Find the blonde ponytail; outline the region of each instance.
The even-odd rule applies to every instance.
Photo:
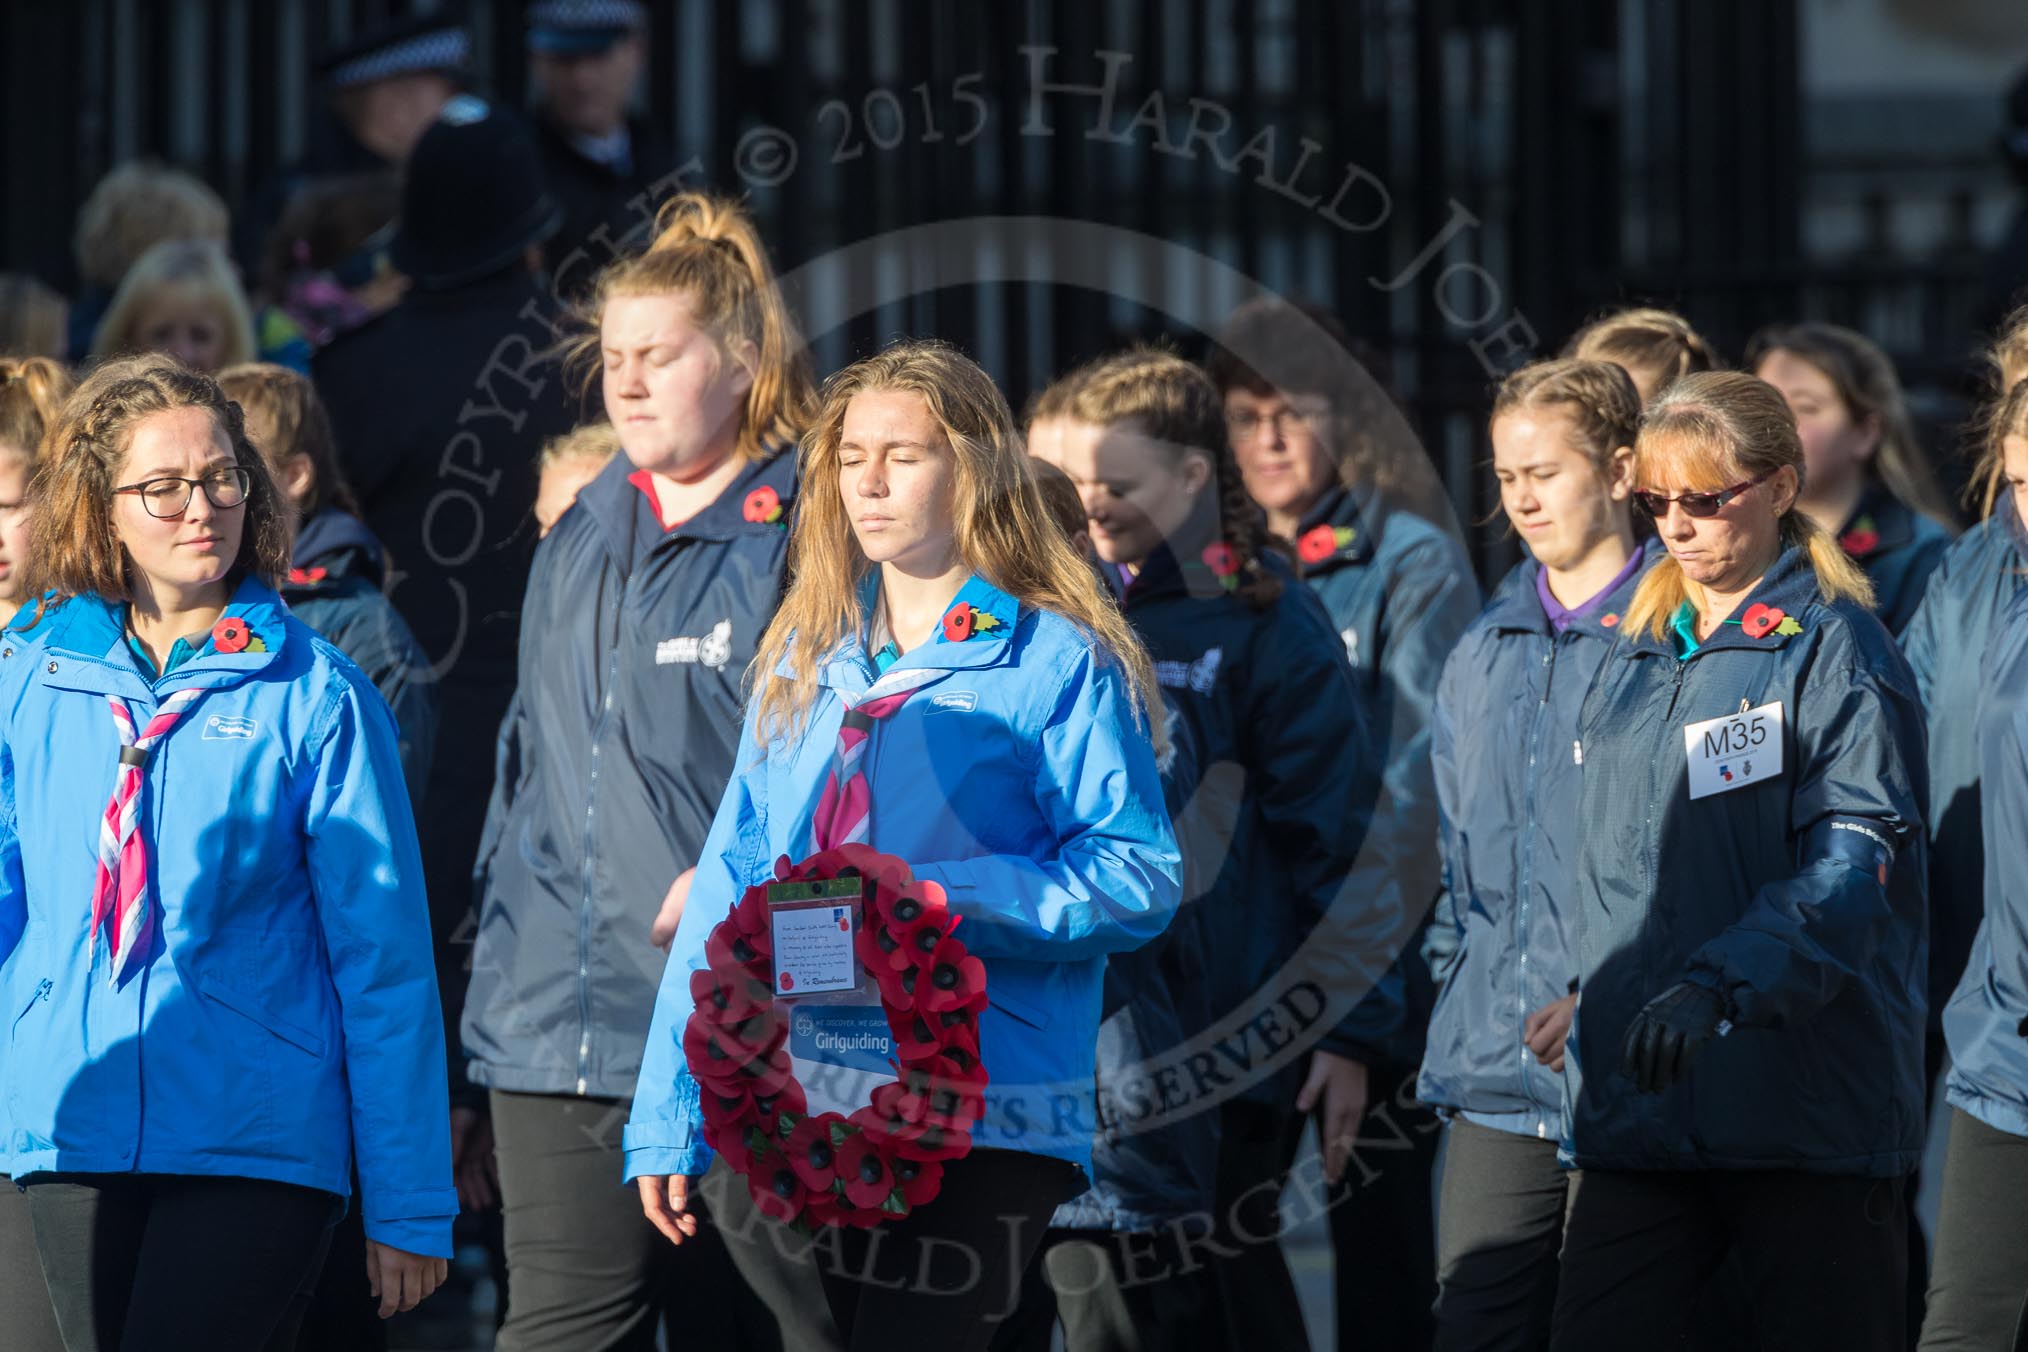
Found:
[[[1635,447],[1636,483],[1653,484],[1664,466],[1710,486],[1710,492],[1793,467],[1800,495],[1804,469],[1801,444],[1792,414],[1780,393],[1758,378],[1738,372],[1693,373],[1672,385],[1644,410]],[[1781,544],[1806,549],[1820,595],[1825,602],[1844,600],[1871,607],[1875,598],[1871,581],[1828,532],[1798,510],[1793,500],[1779,522]],[[1645,630],[1657,639],[1665,637],[1673,617],[1692,596],[1677,560],[1666,556],[1650,568],[1628,605],[1624,625],[1629,632]]]
[[[588,309],[581,316],[587,330],[570,347],[571,363],[582,367],[586,393],[598,373],[599,328],[607,302],[615,296],[680,295],[688,301],[694,320],[716,336],[722,354],[730,357],[737,343],[750,344],[754,353],[751,385],[747,394],[735,453],[744,461],[765,458],[770,448],[794,445],[816,413],[817,395],[807,349],[782,297],[780,287],[757,228],[748,212],[729,197],[690,191],[672,198],[657,212],[655,237],[645,253],[616,261],[601,274]]]
[[[59,411],[73,384],[68,368],[45,357],[0,357],[0,444],[35,460],[47,428],[55,422]]]

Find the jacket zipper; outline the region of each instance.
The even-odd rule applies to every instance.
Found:
[[[578,941],[578,1003],[580,1026],[575,1093],[581,1096],[588,1094],[590,1028],[591,1020],[588,970],[594,885],[594,834],[597,790],[602,738],[611,716],[617,679],[619,644],[617,636],[610,650],[605,689],[591,740],[583,850],[583,893]]]
[[[1533,849],[1535,841],[1541,734],[1549,706],[1555,667],[1562,640],[1562,635],[1552,635],[1542,663],[1543,685],[1528,737],[1524,821],[1526,832],[1515,914],[1515,948],[1518,955],[1515,988],[1517,1028],[1525,1030],[1528,1011],[1526,964],[1528,960],[1527,921],[1532,884]],[[1529,1064],[1532,1055],[1524,1038],[1519,1049],[1521,1095],[1540,1110],[1532,1094]]]

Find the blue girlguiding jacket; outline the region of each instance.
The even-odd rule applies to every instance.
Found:
[[[7,1133],[0,1172],[158,1173],[257,1178],[347,1195],[355,1156],[367,1237],[410,1252],[448,1258],[457,1201],[452,1187],[441,1025],[421,864],[390,715],[358,668],[284,609],[271,589],[251,578],[238,585],[226,614],[242,618],[258,642],[229,655],[208,644],[164,677],[144,678],[125,641],[119,607],[87,594],[56,607],[29,641],[0,634],[0,959],[10,1031],[1,1064]],[[120,744],[107,695],[123,697],[141,725],[168,694],[195,686],[205,692],[149,756],[141,799],[156,927],[144,970],[116,986],[108,980],[106,944],[88,933],[100,822],[113,788]]]
[[[1981,665],[1986,696],[1978,716],[1979,766],[1983,790],[1985,903],[1966,969],[1944,1009],[1942,1022],[1953,1065],[1945,1083],[1949,1103],[1997,1130],[2028,1138],[2028,852],[2022,846],[2022,825],[2028,818],[2028,664],[2028,592],[2021,592],[2010,603]],[[2009,518],[2016,516],[2010,504],[2002,509]]]
[[[1325,498],[1304,518],[1298,540],[1305,580],[1322,602],[1343,643],[1365,706],[1383,780],[1372,816],[1361,884],[1374,892],[1374,904],[1419,924],[1429,918],[1441,886],[1437,801],[1431,766],[1431,726],[1440,675],[1450,654],[1479,608],[1480,594],[1469,560],[1452,535],[1407,510],[1390,510],[1342,490]],[[1410,942],[1386,980],[1397,1015],[1395,1027],[1361,1055],[1411,1068],[1421,1060],[1433,993],[1419,942]],[[1330,553],[1302,547],[1322,527],[1332,532]]]
[[[438,718],[437,687],[431,662],[384,591],[385,558],[379,542],[359,519],[335,508],[326,508],[305,522],[297,535],[291,569],[280,590],[292,613],[344,652],[374,684],[394,715],[400,738],[405,780],[412,803],[419,800],[428,781]]]
[[[962,921],[955,934],[985,963],[990,1007],[980,1014],[981,1060],[991,1078],[973,1144],[1056,1157],[1090,1172],[1094,1059],[1106,954],[1135,948],[1158,935],[1173,915],[1179,891],[1180,863],[1145,722],[1132,708],[1125,678],[1075,626],[1053,614],[1029,609],[974,576],[956,598],[1000,622],[955,644],[941,633],[903,655],[890,671],[924,666],[942,672],[876,727],[863,760],[871,801],[869,845],[907,861],[918,877],[940,883]],[[702,1173],[713,1155],[703,1140],[696,1082],[685,1065],[679,1039],[692,1009],[689,974],[705,966],[705,938],[751,885],[772,880],[775,859],[812,854],[812,822],[848,698],[871,687],[877,672],[862,643],[854,638],[822,661],[818,696],[795,738],[756,742],[754,710],[749,710],[736,768],[705,844],[655,1006],[631,1119],[624,1132],[626,1177]]]
[[[1952,543],[1952,533],[1942,525],[1902,503],[1878,483],[1868,488],[1837,540],[1874,584],[1876,614],[1893,634],[1900,636],[1909,624],[1924,596],[1929,580]]]
[[[1568,1161],[1583,1169],[1777,1169],[1884,1177],[1910,1172],[1924,1140],[1923,1042],[1925,947],[1922,720],[1912,676],[1883,625],[1861,605],[1823,601],[1804,549],[1786,549],[1736,615],[1740,621],[1764,604],[1783,616],[1759,634],[1729,620],[1685,659],[1672,638],[1627,631],[1599,673],[1580,716],[1582,778],[1577,937],[1582,995],[1565,1064],[1572,1101]],[[1649,1000],[1686,978],[1719,993],[1732,1028],[1705,1045],[1683,1079],[1659,1094],[1641,1094],[1620,1066],[1627,1025]],[[1692,800],[1685,727],[1780,702],[1782,772]]]
[[[665,957],[651,942],[651,927],[671,882],[703,858],[707,832],[735,765],[743,702],[739,685],[779,599],[795,473],[794,455],[778,453],[749,465],[710,507],[666,531],[630,462],[617,455],[587,487],[539,547],[522,613],[518,687],[500,736],[496,779],[476,869],[481,907],[461,1036],[471,1082],[505,1091],[624,1098],[633,1094]],[[747,503],[772,493],[776,520],[749,520]]]
[[[1925,596],[1900,640],[1927,713],[1929,793],[1925,818],[1929,836],[1930,963],[1931,1025],[1938,1025],[1945,998],[1963,974],[1983,910],[1985,892],[1980,791],[1980,707],[1990,686],[1983,683],[1980,658],[2028,572],[2028,533],[2010,495],[1989,516],[1950,544],[1930,579]]]
[[[1445,664],[1433,722],[1432,753],[1442,824],[1445,887],[1424,947],[1439,989],[1418,1085],[1418,1099],[1433,1106],[1463,1111],[1481,1124],[1549,1140],[1562,1140],[1562,1076],[1541,1064],[1522,1040],[1527,1015],[1571,993],[1578,975],[1575,930],[1581,772],[1572,755],[1583,698],[1618,635],[1618,625],[1638,581],[1661,547],[1650,540],[1642,569],[1556,633],[1537,593],[1542,566],[1531,558],[1514,568]]]

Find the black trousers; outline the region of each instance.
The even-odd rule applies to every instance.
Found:
[[[198,1352],[284,1352],[292,1347],[343,1200],[331,1193],[286,1184],[238,1178],[135,1174],[39,1174],[26,1179],[36,1242],[58,1325],[69,1352]]]
[[[1924,1352],[1999,1352],[2028,1346],[2028,1208],[2028,1140],[1994,1128],[1956,1109],[1952,1111],[1925,1321],[1919,1345]]]
[[[1483,1127],[1459,1117],[1450,1123],[1442,1183],[1439,1220],[1435,1348],[1440,1352],[1538,1352],[1549,1344],[1565,1220],[1575,1177],[1557,1165],[1558,1143]]]
[[[5,1176],[0,1174],[0,1338],[9,1352],[64,1352],[38,1255],[26,1193]]]
[[[1282,1225],[1280,1197],[1301,1130],[1301,1120],[1292,1108],[1234,1099],[1222,1106],[1212,1236],[1206,1251],[1214,1255],[1207,1272],[1206,1332],[1212,1346],[1238,1349],[1256,1347],[1305,1352],[1310,1346],[1293,1277],[1280,1243]]]
[[[1439,1117],[1414,1097],[1419,1068],[1377,1063],[1368,1068],[1370,1099],[1344,1180],[1328,1194],[1328,1220],[1334,1256],[1335,1332],[1339,1352],[1386,1348],[1429,1348],[1435,1336],[1436,1232],[1433,1173],[1442,1127]],[[1299,1131],[1288,1139],[1288,1158],[1292,1159]]]
[[[1203,1258],[1173,1230],[1142,1233],[1050,1229],[1026,1272],[1018,1313],[1001,1330],[992,1352],[1050,1352],[1054,1330],[1061,1325],[1065,1352],[1197,1352],[1218,1346],[1207,1334]]]
[[[1551,1345],[1559,1352],[1671,1347],[1683,1334],[1691,1306],[1731,1247],[1737,1246],[1753,1328],[1761,1346],[1791,1352],[1892,1352],[1905,1346],[1906,1180],[1809,1174],[1798,1171],[1586,1172],[1582,1173],[1567,1221]]]
[[[715,1226],[707,1223],[681,1246],[674,1246],[645,1219],[636,1187],[623,1181],[622,1131],[630,1105],[618,1100],[494,1092],[491,1096],[509,1283],[508,1309],[495,1346],[502,1352],[588,1352],[654,1349],[658,1327],[667,1317],[672,1346],[736,1349],[756,1345],[741,1334],[752,1309]]]

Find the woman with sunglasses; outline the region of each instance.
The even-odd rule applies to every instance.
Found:
[[[1567,1053],[1568,1155],[1583,1175],[1566,1228],[1552,1345],[1560,1350],[1673,1345],[1699,1290],[1730,1246],[1738,1246],[1761,1346],[1900,1349],[1904,1345],[1905,1178],[1921,1154],[1924,922],[1923,729],[1912,675],[1870,607],[1870,586],[1857,564],[1796,505],[1804,476],[1796,424],[1776,389],[1742,373],[1702,373],[1679,380],[1646,409],[1635,448],[1635,484],[1667,552],[1634,591],[1617,646],[1586,695],[1570,755],[1583,769],[1576,899],[1580,1002]]]
[[[0,1071],[10,1133],[0,1145],[0,1169],[25,1187],[42,1268],[65,1344],[72,1349],[289,1347],[357,1168],[369,1279],[383,1316],[414,1306],[443,1280],[457,1205],[450,1175],[445,1065],[420,860],[391,714],[357,667],[288,612],[273,589],[288,567],[290,510],[217,383],[163,356],[102,365],[71,397],[48,436],[32,490],[32,590],[50,595],[33,641],[0,635],[0,989],[12,1034]]]

